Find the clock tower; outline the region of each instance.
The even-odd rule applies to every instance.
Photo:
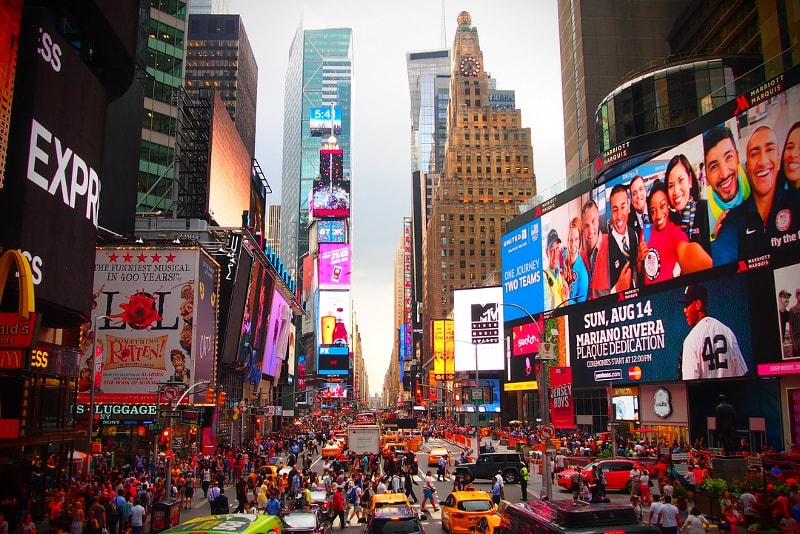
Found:
[[[458,17],[458,24],[453,47],[453,61],[451,81],[451,108],[479,109],[488,103],[488,83],[489,77],[484,70],[483,55],[480,48],[477,30],[471,23],[471,15],[463,10]]]

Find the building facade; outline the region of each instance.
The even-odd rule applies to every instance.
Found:
[[[452,50],[453,58],[447,115],[447,140],[443,167],[436,183],[429,223],[425,232],[423,319],[425,325],[423,367],[430,367],[431,321],[446,319],[453,310],[453,289],[466,286],[481,285],[493,271],[500,269],[500,260],[496,252],[507,222],[518,213],[518,204],[532,197],[536,191],[530,128],[523,127],[521,109],[492,109],[490,99],[492,85],[486,70],[476,28],[472,26],[469,13],[461,12]]]

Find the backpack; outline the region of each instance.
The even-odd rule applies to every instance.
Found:
[[[357,499],[357,494],[356,490],[357,486],[354,486],[349,490],[348,495],[348,502],[351,504],[355,504]]]

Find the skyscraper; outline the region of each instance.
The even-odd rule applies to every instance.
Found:
[[[219,94],[252,158],[255,154],[257,85],[258,77],[258,67],[240,15],[208,14],[192,14],[189,18],[186,60],[185,85],[190,96],[196,97],[202,89],[214,88]]]
[[[479,285],[494,271],[500,269],[500,260],[496,252],[507,222],[518,212],[517,205],[536,193],[530,128],[523,127],[521,109],[492,109],[490,95],[497,94],[486,70],[476,28],[472,26],[470,14],[463,12],[458,16],[458,26],[452,50],[453,64],[450,82],[450,100],[447,116],[447,141],[444,164],[435,189],[430,220],[426,232],[424,262],[424,291],[423,324],[428,325],[432,320],[446,318],[453,308],[453,292],[456,287]],[[425,339],[423,347],[431,347],[430,339]],[[430,329],[426,327],[424,335],[428,338]]]
[[[321,138],[312,136],[309,126],[310,110],[315,107],[330,107],[332,103],[341,111],[342,129],[338,137],[338,145],[344,152],[343,176],[347,180],[350,176],[351,81],[353,51],[352,32],[351,28],[339,28],[315,30],[304,30],[301,24],[298,28],[290,49],[285,83],[283,159],[281,206],[281,260],[291,269],[297,269],[298,258],[308,251],[308,197],[319,171]]]
[[[175,139],[177,120],[177,102],[175,96],[182,82],[186,41],[187,8],[185,2],[162,3],[151,0],[143,15],[140,27],[141,31],[137,53],[145,71],[140,80],[144,90],[144,109],[137,189],[137,202],[136,209],[138,213],[171,212],[173,203],[173,180],[175,176]]]

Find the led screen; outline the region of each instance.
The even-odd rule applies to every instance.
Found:
[[[317,326],[318,345],[323,346],[334,345],[349,346],[350,326],[350,291],[319,291],[319,316]]]
[[[319,172],[320,180],[330,182],[342,181],[343,177],[343,150],[340,149],[336,150],[322,149],[320,152],[320,159]]]
[[[319,136],[335,134],[340,134],[342,127],[342,115],[341,108],[321,107],[314,107],[310,109],[309,122],[309,129],[312,136]]]
[[[286,358],[292,316],[292,312],[284,297],[275,289],[272,293],[268,322],[267,335],[262,372],[277,379],[282,361]]]
[[[504,370],[504,349],[502,339],[503,311],[502,300],[502,287],[494,287],[463,289],[457,289],[454,293],[454,310],[455,372],[474,371],[477,365],[479,371]]]
[[[345,346],[326,346],[320,348],[318,356],[318,370],[319,374],[328,375],[346,375],[349,371],[349,349]]]
[[[324,243],[319,245],[319,270],[318,287],[321,289],[349,289],[351,272],[351,247],[349,243]]]
[[[627,300],[613,305],[586,307],[580,312],[569,312],[569,355],[575,386],[600,385],[612,381],[614,385],[650,382],[741,377],[755,375],[746,282],[745,276],[734,276],[670,290],[646,297]]]
[[[315,181],[311,194],[311,200],[309,208],[313,216],[319,218],[342,218],[350,216],[350,183],[346,181],[334,183],[323,181]]]

